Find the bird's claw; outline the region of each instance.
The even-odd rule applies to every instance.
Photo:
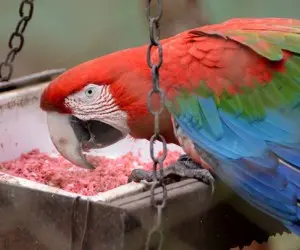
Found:
[[[175,163],[171,165],[164,168],[164,176],[163,181],[167,184],[179,181],[183,179],[194,178],[209,185],[214,186],[214,178],[208,169],[204,169],[201,165],[196,163],[190,158],[186,155],[182,155]],[[146,183],[147,185],[154,181],[153,172],[140,169],[134,169],[131,173],[128,179],[128,182],[139,182]],[[160,173],[161,172],[157,171],[157,177],[160,178]]]

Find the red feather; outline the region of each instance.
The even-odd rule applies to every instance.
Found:
[[[220,24],[210,25],[186,31],[167,39],[162,40],[164,60],[160,73],[161,87],[167,92],[168,97],[172,97],[180,86],[184,86],[187,90],[199,87],[199,82],[203,81],[215,95],[220,95],[225,91],[232,95],[242,92],[243,85],[253,87],[255,82],[266,84],[271,80],[273,71],[284,72],[284,63],[293,53],[284,49],[282,60],[271,60],[258,54],[246,41],[245,36],[235,31],[241,31],[250,34],[263,34],[267,36],[270,33],[259,33],[263,32],[283,32],[299,34],[300,20],[279,18],[261,18],[259,19],[233,19]],[[72,113],[65,105],[64,101],[67,96],[80,90],[89,83],[100,84],[109,84],[111,92],[120,109],[127,112],[129,125],[137,137],[149,137],[152,132],[152,126],[148,136],[147,128],[154,118],[147,111],[147,96],[151,86],[151,73],[146,60],[146,54],[147,46],[143,46],[120,51],[95,59],[79,65],[69,70],[53,81],[43,93],[40,106],[45,110],[55,110],[59,112]],[[164,122],[165,130],[172,130],[169,116],[166,112]],[[158,61],[157,50],[153,48],[152,55],[152,61]],[[268,45],[259,40],[257,44],[263,49]],[[138,126],[140,131],[134,131]]]

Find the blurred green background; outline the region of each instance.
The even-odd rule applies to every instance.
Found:
[[[14,77],[52,68],[70,67],[84,61],[119,49],[136,46],[148,42],[148,30],[144,10],[144,0],[50,0],[36,0],[34,15],[25,33],[25,45],[22,52],[16,57]],[[199,7],[210,23],[220,22],[232,17],[261,17],[268,16],[300,18],[300,0],[294,0],[208,0],[198,1]],[[19,19],[18,10],[21,0],[0,0],[0,61],[8,53],[7,41]],[[178,29],[174,29],[169,35],[187,28],[191,28],[206,21],[188,22],[201,15],[201,11],[192,15],[190,9],[185,9],[183,5],[192,0],[164,0],[170,3],[165,8],[164,20],[173,23],[173,27],[177,25],[176,20],[181,20],[181,24],[188,23]],[[166,26],[166,30],[172,30]]]

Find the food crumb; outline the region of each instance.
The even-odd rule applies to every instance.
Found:
[[[131,152],[114,159],[102,156],[87,156],[88,160],[97,168],[95,170],[91,170],[78,167],[72,164],[61,156],[50,156],[49,154],[41,152],[39,149],[35,149],[29,152],[21,154],[19,158],[9,161],[0,163],[0,172],[6,173],[14,176],[23,178],[45,184],[51,186],[57,187],[67,191],[89,196],[96,195],[97,193],[104,192],[127,183],[127,179],[133,169],[140,168],[147,170],[152,170],[152,162],[145,162],[141,160],[139,155],[135,155]],[[163,166],[167,166],[175,162],[181,154],[179,151],[168,151],[168,155]]]

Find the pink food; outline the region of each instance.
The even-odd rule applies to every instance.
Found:
[[[19,158],[11,161],[0,163],[0,171],[9,174],[60,188],[64,190],[84,195],[94,195],[100,192],[106,191],[127,183],[127,179],[133,169],[138,168],[142,168],[146,170],[152,170],[152,162],[148,162],[146,163],[140,160],[140,157],[129,153],[119,158],[113,159],[101,156],[88,156],[88,160],[97,168],[94,170],[90,170],[77,167],[73,165],[61,156],[57,157],[53,157],[45,153],[40,152],[37,148],[31,151],[32,152],[22,154]],[[164,165],[166,166],[176,161],[180,154],[180,152],[174,151],[169,151]]]

